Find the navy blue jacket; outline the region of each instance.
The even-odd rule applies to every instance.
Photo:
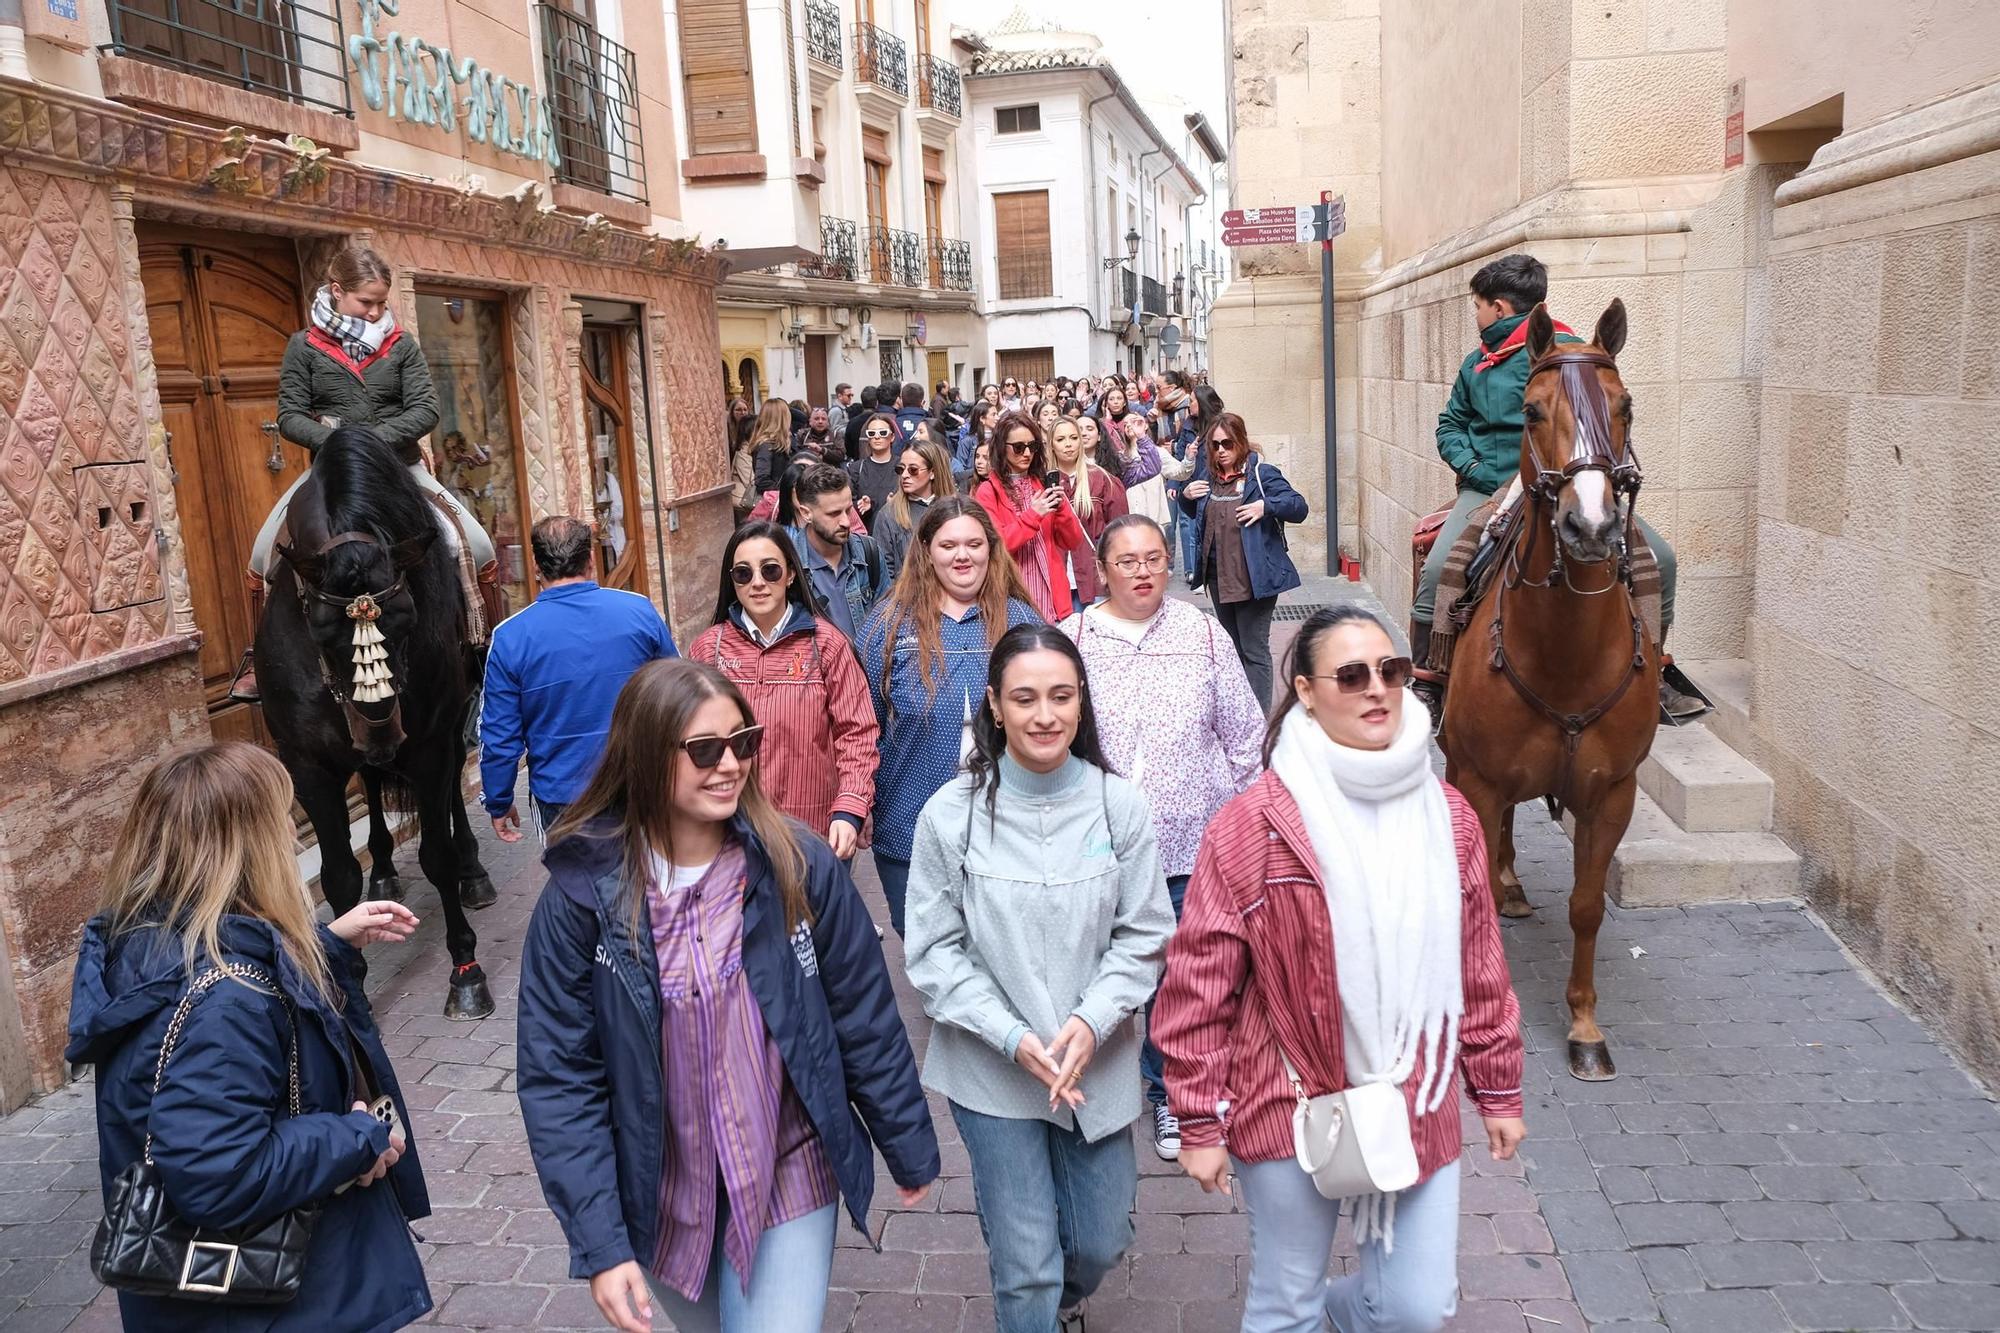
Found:
[[[930,414],[925,407],[920,405],[915,407],[905,407],[897,409],[894,414],[901,432],[902,439],[906,441],[913,437],[918,424],[931,420]]]
[[[524,940],[518,1014],[519,1099],[544,1197],[570,1240],[572,1277],[589,1277],[629,1260],[650,1261],[656,1242],[666,1126],[658,968],[649,929],[633,939],[631,902],[624,879],[622,842],[585,833],[559,841],[543,857],[550,874]],[[814,923],[787,936],[776,883],[761,843],[740,815],[732,827],[746,854],[742,964],[767,1029],[822,1144],[856,1228],[864,1232],[875,1181],[871,1138],[898,1184],[908,1188],[930,1183],[941,1171],[938,1143],[877,936],[845,868],[819,838],[797,826]]]
[[[1243,545],[1254,598],[1273,597],[1301,585],[1301,579],[1289,555],[1283,524],[1304,522],[1309,512],[1308,502],[1287,481],[1280,470],[1253,451],[1244,481],[1244,503],[1265,500],[1265,517],[1242,530]],[[1195,517],[1194,551],[1201,552],[1207,520],[1208,496],[1190,500],[1184,483],[1177,501],[1183,511]],[[1205,449],[1200,451],[1196,472],[1187,481],[1208,480]],[[1199,587],[1206,575],[1205,567],[1192,570],[1193,586]]]
[[[153,1072],[169,1020],[190,982],[178,933],[146,925],[113,938],[102,915],[86,925],[73,984],[66,1059],[94,1066],[100,1169],[106,1193],[117,1174],[142,1155],[147,1131],[168,1197],[186,1221],[222,1229],[257,1222],[318,1198],[326,1203],[313,1237],[298,1298],[283,1306],[233,1307],[120,1293],[121,1316],[126,1330],[245,1333],[249,1330],[371,1333],[404,1327],[431,1310],[432,1300],[407,1222],[431,1211],[413,1141],[383,1183],[332,1193],[367,1169],[387,1146],[387,1129],[364,1113],[350,1111],[357,1083],[350,1041],[363,1049],[384,1091],[395,1097],[406,1127],[412,1122],[363,992],[364,965],[360,953],[322,928],[319,933],[341,996],[340,1009],[327,1004],[292,965],[270,924],[250,917],[225,917],[220,936],[225,962],[252,964],[270,973],[297,1007],[302,1114],[294,1120],[287,1109],[287,1018],[281,1000],[244,984],[224,979],[196,1001],[155,1098]]]
[[[629,677],[650,660],[678,655],[669,630],[649,598],[588,581],[543,588],[536,600],[495,628],[486,666],[480,727],[483,803],[491,817],[502,817],[515,804],[514,785],[520,758],[526,753],[532,794],[545,802],[567,804],[581,794],[601,758],[615,700]]]

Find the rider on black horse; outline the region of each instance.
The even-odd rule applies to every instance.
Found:
[[[1525,349],[1527,313],[1546,298],[1548,283],[1546,266],[1530,255],[1517,253],[1493,261],[1476,271],[1469,284],[1481,345],[1466,355],[1436,428],[1439,455],[1457,476],[1458,494],[1426,560],[1411,614],[1412,654],[1420,665],[1427,659],[1439,574],[1474,511],[1505,490],[1518,473],[1523,429],[1523,405],[1531,358]],[[1635,516],[1637,526],[1654,553],[1662,581],[1661,618],[1663,639],[1673,619],[1677,563],[1670,546],[1643,518]],[[1661,706],[1673,718],[1704,712],[1705,702],[1686,695],[1662,679]],[[1560,323],[1556,324],[1558,343],[1581,343],[1579,336]]]

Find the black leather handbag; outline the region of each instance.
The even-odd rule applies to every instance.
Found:
[[[236,1305],[272,1305],[290,1302],[299,1294],[308,1246],[323,1204],[317,1201],[292,1209],[258,1225],[224,1230],[196,1227],[184,1221],[173,1208],[151,1154],[150,1132],[142,1158],[126,1167],[115,1180],[90,1253],[94,1275],[106,1286],[143,1295]],[[288,1024],[288,1111],[293,1118],[301,1114],[297,1019],[291,1002],[268,974],[251,966],[204,972],[190,987],[170,1021],[156,1065],[154,1094],[192,1008],[213,985],[229,975],[270,988],[284,1000]]]

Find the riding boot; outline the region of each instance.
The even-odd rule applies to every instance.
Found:
[[[1666,717],[1677,722],[1691,719],[1706,713],[1711,706],[1705,699],[1687,692],[1678,687],[1675,678],[1686,679],[1665,652],[1664,641],[1667,634],[1663,630],[1661,638],[1661,652],[1662,668],[1659,689],[1660,708]]]
[[[1429,622],[1412,619],[1410,623],[1410,636],[1411,656],[1414,666],[1420,671],[1429,669],[1430,644],[1433,625]]]
[[[261,697],[255,675],[254,646],[244,651],[230,688],[229,698],[234,701],[248,703],[260,703]],[[253,634],[261,622],[267,596],[267,589],[264,578],[252,572],[247,579]]]

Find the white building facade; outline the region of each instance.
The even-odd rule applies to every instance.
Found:
[[[971,38],[965,76],[977,218],[969,224],[991,376],[1046,379],[1049,375],[1149,371],[1190,364],[1186,324],[1191,209],[1208,194],[1203,177],[1183,156],[1181,136],[1162,133],[1090,35],[1039,24],[1018,10],[993,29]]]

